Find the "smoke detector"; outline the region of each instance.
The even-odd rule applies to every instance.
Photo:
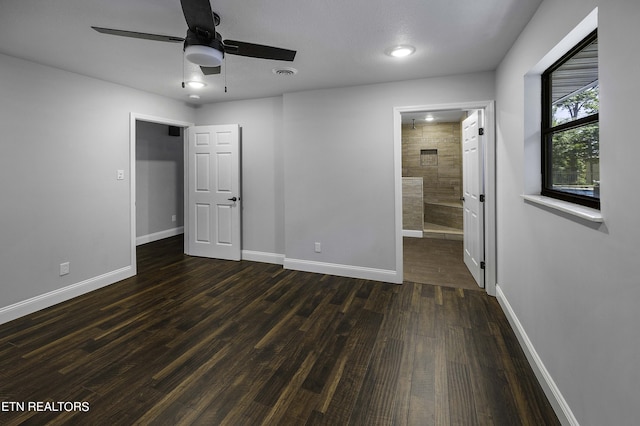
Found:
[[[278,68],[273,68],[272,71],[275,75],[286,76],[290,76],[294,75],[298,73],[298,70],[294,68],[290,67],[280,67]]]

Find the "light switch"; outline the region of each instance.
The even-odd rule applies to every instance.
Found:
[[[117,170],[117,180],[124,180],[124,170]]]

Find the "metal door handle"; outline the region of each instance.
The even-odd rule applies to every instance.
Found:
[[[230,201],[236,202],[238,199],[238,198],[234,196],[235,197],[229,198],[227,199]]]

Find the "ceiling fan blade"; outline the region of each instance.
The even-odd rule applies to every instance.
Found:
[[[293,61],[297,52],[293,50],[286,49],[232,40],[224,40],[224,49],[226,53],[242,56],[285,61]]]
[[[180,43],[184,42],[184,38],[173,36],[145,33],[132,31],[122,30],[107,28],[92,26],[91,28],[100,33],[119,36],[129,37],[133,38],[150,40],[167,42]]]
[[[200,67],[204,75],[209,75],[220,74],[221,70],[221,68],[220,66],[214,67],[208,67],[202,66]]]
[[[210,0],[181,0],[181,2],[183,13],[189,29],[191,31],[199,36],[205,31],[209,33],[208,38],[215,38],[215,24],[214,15],[210,4]]]

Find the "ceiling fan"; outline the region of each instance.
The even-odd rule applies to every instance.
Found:
[[[256,58],[287,61],[293,61],[297,51],[234,40],[223,40],[220,34],[214,28],[220,24],[220,16],[211,9],[210,0],[181,0],[183,12],[188,28],[185,38],[179,37],[130,31],[92,26],[94,30],[104,34],[175,43],[184,43],[185,59],[199,66],[205,75],[219,74],[224,54],[230,54]]]

